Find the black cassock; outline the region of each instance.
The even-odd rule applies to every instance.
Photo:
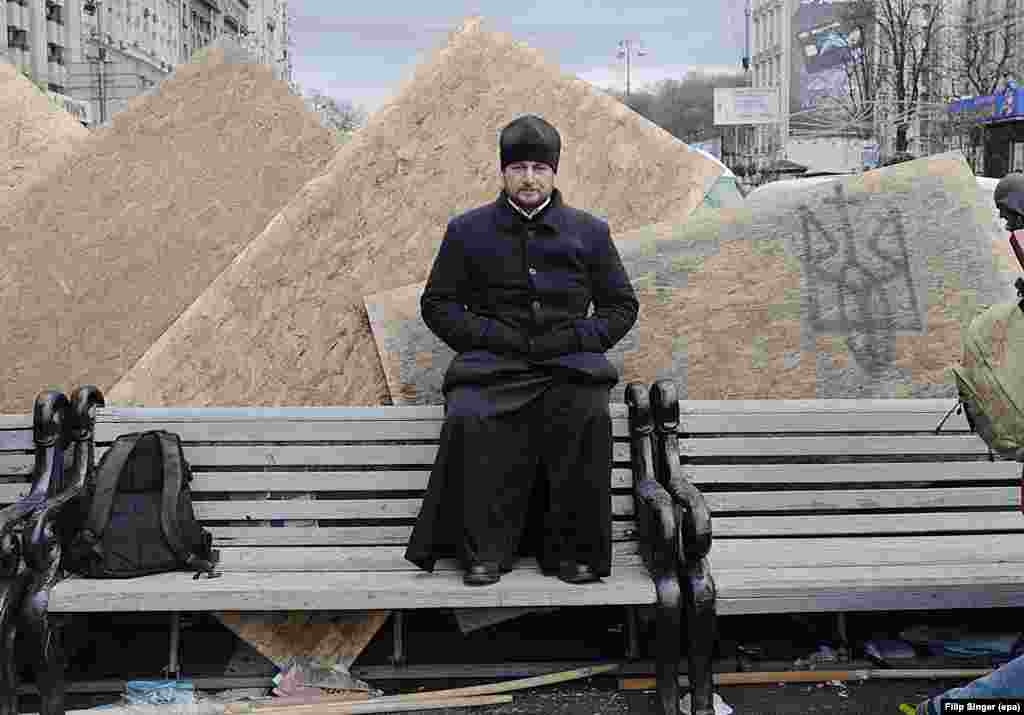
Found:
[[[611,510],[610,471],[612,439],[608,400],[619,375],[603,353],[623,337],[636,320],[639,305],[604,221],[563,205],[557,188],[549,205],[530,221],[512,209],[503,193],[492,203],[451,220],[420,303],[425,323],[458,354],[444,376],[445,421],[427,492],[406,552],[406,559],[431,572],[438,558],[495,561],[510,570],[520,554],[536,553],[544,570],[555,570],[563,559],[588,564],[598,576],[608,576],[611,564]]]

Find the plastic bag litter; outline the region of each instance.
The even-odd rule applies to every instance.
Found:
[[[187,680],[134,680],[126,683],[125,700],[131,705],[192,704],[196,702],[194,687],[192,682]]]
[[[732,715],[734,709],[730,706],[720,697],[718,693],[714,693],[713,697],[714,709],[715,715]],[[691,713],[691,694],[688,693],[680,699],[680,711],[683,713]]]

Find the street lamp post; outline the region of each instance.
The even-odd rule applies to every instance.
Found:
[[[625,97],[627,102],[630,94],[630,58],[632,51],[631,40],[624,40],[619,42],[619,49],[617,55],[619,59],[626,58],[626,92]],[[636,48],[637,56],[644,56],[648,53],[642,48]]]

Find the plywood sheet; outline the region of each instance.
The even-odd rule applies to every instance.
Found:
[[[367,405],[389,403],[389,394],[363,303],[363,296],[425,280],[450,217],[494,200],[499,190],[498,137],[504,125],[524,113],[540,114],[558,128],[563,142],[557,183],[569,204],[607,218],[615,231],[629,230],[661,219],[683,222],[723,171],[714,163],[618,102],[546,61],[539,52],[508,36],[482,30],[479,19],[468,20],[398,94],[344,144],[326,173],[309,183],[167,331],[110,392],[112,399],[129,398],[152,405]]]
[[[961,328],[986,305],[1016,297],[1012,282],[1018,271],[1005,235],[993,223],[991,207],[960,154],[943,154],[813,186],[799,192],[752,194],[742,209],[700,210],[683,223],[665,222],[613,235],[641,301],[638,323],[608,355],[623,376],[611,399],[622,400],[626,382],[673,378],[688,399],[928,397],[949,397],[955,393],[946,369],[961,357]],[[424,326],[417,306],[423,283],[367,296],[366,304],[392,394],[409,404],[439,404],[441,380],[453,353]]]
[[[311,179],[322,172],[336,151],[334,138],[267,67],[248,63],[222,48],[213,48],[198,62],[182,66],[155,91],[138,98],[102,128],[51,177],[28,188],[8,211],[0,211],[0,314],[4,315],[3,359],[0,363],[0,412],[22,412],[41,388],[93,383],[107,391],[278,212]],[[18,78],[3,84],[27,91]],[[9,122],[3,109],[0,122]]]
[[[90,132],[73,116],[52,101],[0,54],[0,215],[1,217],[26,189],[46,177],[64,163],[90,136]]]

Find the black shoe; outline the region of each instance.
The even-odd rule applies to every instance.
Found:
[[[498,582],[501,578],[501,574],[497,563],[477,562],[467,566],[464,578],[464,583],[471,586],[486,585],[490,585]]]
[[[595,582],[600,579],[594,572],[589,565],[575,562],[561,562],[559,566],[558,575],[559,579],[567,583],[574,584],[581,584]]]

